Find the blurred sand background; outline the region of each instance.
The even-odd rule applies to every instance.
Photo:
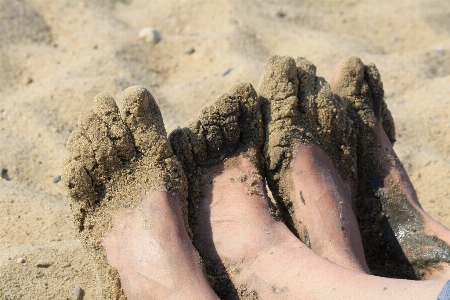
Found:
[[[252,83],[256,88],[260,74],[267,60],[274,54],[304,56],[316,64],[318,74],[329,80],[334,67],[340,60],[351,55],[360,56],[365,63],[374,62],[380,70],[386,93],[386,100],[396,121],[397,141],[395,148],[410,175],[425,210],[445,225],[450,226],[450,4],[447,0],[296,0],[249,0],[235,1],[161,0],[157,1],[131,0],[96,0],[88,1],[66,0],[0,0],[0,167],[2,171],[0,182],[0,299],[72,299],[75,285],[85,290],[85,299],[97,299],[98,293],[89,261],[75,237],[71,221],[68,195],[58,178],[63,160],[66,156],[65,142],[70,132],[76,128],[78,116],[91,106],[91,101],[97,93],[106,92],[118,99],[126,87],[137,84],[147,87],[157,100],[163,114],[168,132],[192,118],[219,94],[235,83],[243,81]],[[156,28],[162,37],[159,43],[147,42],[139,37],[139,30],[149,26]]]

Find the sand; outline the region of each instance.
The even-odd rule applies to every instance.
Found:
[[[316,1],[151,1],[20,1],[0,0],[0,166],[2,170],[0,184],[0,299],[72,299],[76,284],[85,291],[85,299],[99,299],[93,270],[76,237],[69,206],[69,197],[59,178],[63,161],[69,154],[64,145],[71,131],[77,128],[77,118],[84,111],[90,109],[92,100],[99,92],[105,92],[118,99],[125,88],[138,84],[150,90],[161,109],[168,133],[197,115],[202,107],[213,102],[218,95],[237,82],[249,82],[256,86],[264,66],[273,54],[306,57],[316,65],[318,75],[329,81],[335,65],[342,59],[352,55],[359,56],[365,63],[374,62],[383,78],[386,101],[396,122],[397,141],[395,148],[414,184],[424,209],[443,224],[450,227],[450,117],[450,2],[441,0],[381,1],[334,0]],[[161,40],[156,44],[139,38],[139,30],[151,26],[160,32]]]

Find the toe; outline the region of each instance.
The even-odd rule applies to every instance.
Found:
[[[238,101],[240,113],[239,124],[242,130],[241,137],[241,142],[246,145],[253,146],[258,149],[262,146],[264,141],[260,102],[256,92],[252,85],[248,83],[241,83],[232,87],[229,91],[229,93],[235,96]]]
[[[185,172],[188,176],[194,173],[196,165],[196,156],[195,151],[201,148],[193,144],[194,140],[192,136],[192,132],[186,128],[185,129],[177,128],[171,132],[168,138],[172,149],[174,153],[178,159],[181,163]]]
[[[376,118],[382,122],[382,126],[384,130],[393,145],[396,140],[395,136],[396,134],[394,121],[385,101],[384,100],[384,93],[383,84],[381,80],[381,76],[377,68],[374,64],[369,64],[364,66],[365,79],[368,84],[373,106],[374,113]]]
[[[92,146],[88,139],[82,134],[80,128],[71,133],[67,141],[66,146],[69,151],[72,155],[73,159],[81,163],[85,166],[88,171],[92,171],[96,166],[97,164]]]
[[[128,87],[123,93],[120,108],[122,118],[133,136],[134,142],[136,149],[139,153],[144,154],[157,160],[162,160],[171,156],[172,152],[168,144],[166,137],[166,133],[161,113],[155,100],[148,90],[139,86]]]
[[[108,136],[108,130],[106,124],[92,111],[88,111],[80,116],[79,121],[80,132],[89,142],[93,150],[96,162],[95,171],[98,180],[105,181],[108,173],[113,170],[121,166],[122,164],[119,159],[117,153],[111,140]]]
[[[314,92],[315,83],[316,79],[316,66],[310,61],[304,58],[300,57],[295,60],[297,70],[297,74],[299,82],[299,86],[298,91],[299,96],[302,94],[310,94]]]
[[[258,88],[261,101],[263,116],[267,127],[266,134],[281,126],[290,125],[298,114],[298,100],[297,96],[298,88],[298,80],[296,64],[293,58],[286,56],[274,56],[269,61],[265,67],[260,79]]]
[[[349,97],[354,96],[358,96],[362,95],[363,91],[364,79],[364,65],[361,60],[357,57],[350,57],[340,62],[336,67],[333,73],[331,82],[331,86],[334,92],[340,96],[344,96]]]
[[[373,106],[373,110],[376,117],[380,120],[381,114],[381,107],[384,97],[384,91],[383,86],[380,75],[377,68],[374,64],[364,65],[364,78],[368,85],[371,98]]]
[[[269,100],[283,100],[297,95],[298,83],[297,71],[296,69],[295,62],[291,57],[285,56],[273,56],[269,61],[265,67],[260,79],[258,88],[260,96]]]
[[[120,113],[115,101],[112,97],[105,93],[100,93],[94,98],[93,103],[93,108],[94,112],[107,126],[107,130],[108,136],[113,143],[114,147],[117,151],[117,155],[123,160],[129,160],[134,154],[134,147],[130,136],[120,116]]]
[[[94,202],[96,196],[92,180],[87,171],[82,163],[72,158],[66,161],[65,160],[62,170],[62,180],[66,188],[73,200],[83,203],[89,204]]]

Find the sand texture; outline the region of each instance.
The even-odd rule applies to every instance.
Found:
[[[320,1],[305,0],[191,1],[96,0],[90,1],[0,0],[0,265],[0,299],[72,299],[76,285],[85,291],[84,299],[100,299],[100,291],[96,286],[94,269],[77,238],[70,208],[70,197],[60,179],[63,162],[70,155],[65,145],[70,133],[79,128],[78,117],[92,107],[92,101],[97,94],[104,92],[119,100],[123,91],[130,86],[139,85],[149,89],[160,108],[168,132],[187,123],[229,87],[239,82],[249,82],[255,87],[268,60],[275,54],[307,58],[317,67],[316,74],[330,81],[333,69],[341,59],[354,55],[360,57],[365,64],[375,63],[383,80],[386,102],[395,121],[396,140],[395,149],[412,180],[424,209],[443,224],[450,225],[450,2],[445,0],[377,1],[370,0]],[[139,32],[148,26],[159,31],[159,38],[139,38]]]

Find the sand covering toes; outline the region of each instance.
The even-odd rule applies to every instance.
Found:
[[[355,140],[352,123],[347,116],[346,107],[332,92],[328,83],[322,78],[316,76],[316,67],[309,61],[303,58],[294,59],[287,56],[275,56],[270,59],[263,72],[259,84],[259,93],[261,100],[265,131],[265,142],[264,149],[266,176],[273,195],[284,211],[285,217],[287,211],[291,216],[294,212],[289,196],[291,183],[290,178],[286,173],[292,156],[292,146],[297,143],[317,144],[329,155],[343,180],[353,188],[356,177],[356,165],[355,156],[353,152]]]
[[[396,186],[399,184],[386,179],[388,170],[379,162],[396,160],[391,155],[379,150],[379,146],[375,136],[375,126],[380,122],[392,144],[395,140],[395,130],[393,120],[384,100],[384,92],[379,72],[374,64],[364,65],[358,57],[350,57],[338,65],[332,80],[333,88],[348,104],[349,114],[355,124],[357,136],[358,173],[360,184],[360,188],[356,207],[357,217],[364,246],[367,263],[373,274],[381,276],[415,279],[423,277],[422,270],[439,263],[450,261],[450,247],[441,240],[433,236],[428,236],[423,233],[423,227],[422,218]]]
[[[220,298],[227,299],[234,288],[223,265],[209,258],[211,249],[204,249],[196,234],[198,230],[198,211],[199,203],[204,196],[203,192],[205,185],[210,183],[211,179],[206,175],[209,168],[237,154],[244,155],[250,158],[262,169],[260,165],[263,141],[263,136],[259,103],[256,93],[251,84],[241,83],[231,88],[227,93],[220,95],[214,103],[202,111],[199,117],[190,123],[187,127],[174,130],[168,137],[174,152],[182,164],[188,179],[189,187],[188,200],[189,224],[193,233],[193,243],[204,260],[206,268],[211,284]]]
[[[158,190],[170,192],[178,199],[187,226],[187,209],[185,200],[187,195],[187,183],[181,165],[173,154],[167,139],[161,114],[157,105],[151,94],[143,87],[135,86],[127,89],[123,92],[120,112],[114,100],[107,94],[98,94],[93,101],[93,109],[83,114],[79,120],[79,128],[71,134],[66,145],[72,156],[64,163],[62,177],[65,185],[72,199],[71,206],[78,237],[96,266],[98,282],[102,290],[103,299],[125,299],[121,287],[117,271],[108,265],[104,248],[102,244],[103,237],[112,229],[112,216],[124,210],[134,209],[148,192]]]

